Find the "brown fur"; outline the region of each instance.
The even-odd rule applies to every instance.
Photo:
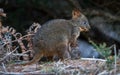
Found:
[[[34,52],[35,56],[34,57],[30,62],[21,64],[22,65],[30,65],[40,60],[42,56],[57,56],[62,59],[69,58],[71,58],[70,54],[71,46],[74,45],[72,46],[76,45],[77,39],[80,34],[80,27],[83,28],[89,29],[90,28],[87,20],[85,16],[78,10],[73,10],[72,14],[72,18],[71,20],[59,19],[52,20],[42,25],[42,26],[35,35],[33,39],[33,47],[35,54]]]

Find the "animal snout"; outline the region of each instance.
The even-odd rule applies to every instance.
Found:
[[[84,27],[80,27],[80,31],[88,31],[89,29],[90,28]]]

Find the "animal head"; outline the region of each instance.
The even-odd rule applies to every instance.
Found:
[[[72,12],[72,19],[75,25],[76,26],[80,27],[80,31],[88,31],[89,28],[90,30],[90,26],[88,21],[86,17],[81,13],[79,9],[74,9]]]

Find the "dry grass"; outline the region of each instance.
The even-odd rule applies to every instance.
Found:
[[[68,60],[53,62],[44,62],[40,64],[35,64],[28,66],[13,66],[14,65],[10,66],[11,65],[6,66],[6,70],[7,72],[0,71],[2,72],[0,73],[5,73],[20,74],[43,74],[48,75],[46,74],[61,75],[114,75],[115,70],[114,68],[110,70],[106,69],[108,68],[106,65],[106,60],[101,59],[100,61],[100,59],[88,58],[83,58],[85,59],[69,60],[68,58]],[[118,68],[117,69],[117,73],[120,73],[120,69]],[[118,67],[120,67],[120,63],[118,63],[117,66]],[[111,65],[111,66],[115,66],[113,65],[115,64]],[[11,68],[12,67],[12,70]]]

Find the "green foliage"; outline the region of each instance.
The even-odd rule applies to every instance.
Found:
[[[110,70],[112,68],[111,64],[112,65],[114,61],[114,56],[111,56],[111,50],[112,52],[111,47],[107,47],[106,43],[105,42],[101,44],[101,43],[97,45],[96,43],[90,40],[89,42],[93,45],[96,50],[107,60],[106,62],[108,67],[109,67]]]
[[[105,58],[109,57],[111,54],[111,47],[107,47],[106,43],[103,43],[98,45],[92,41],[90,41],[90,42],[99,53],[101,53],[101,55]]]

